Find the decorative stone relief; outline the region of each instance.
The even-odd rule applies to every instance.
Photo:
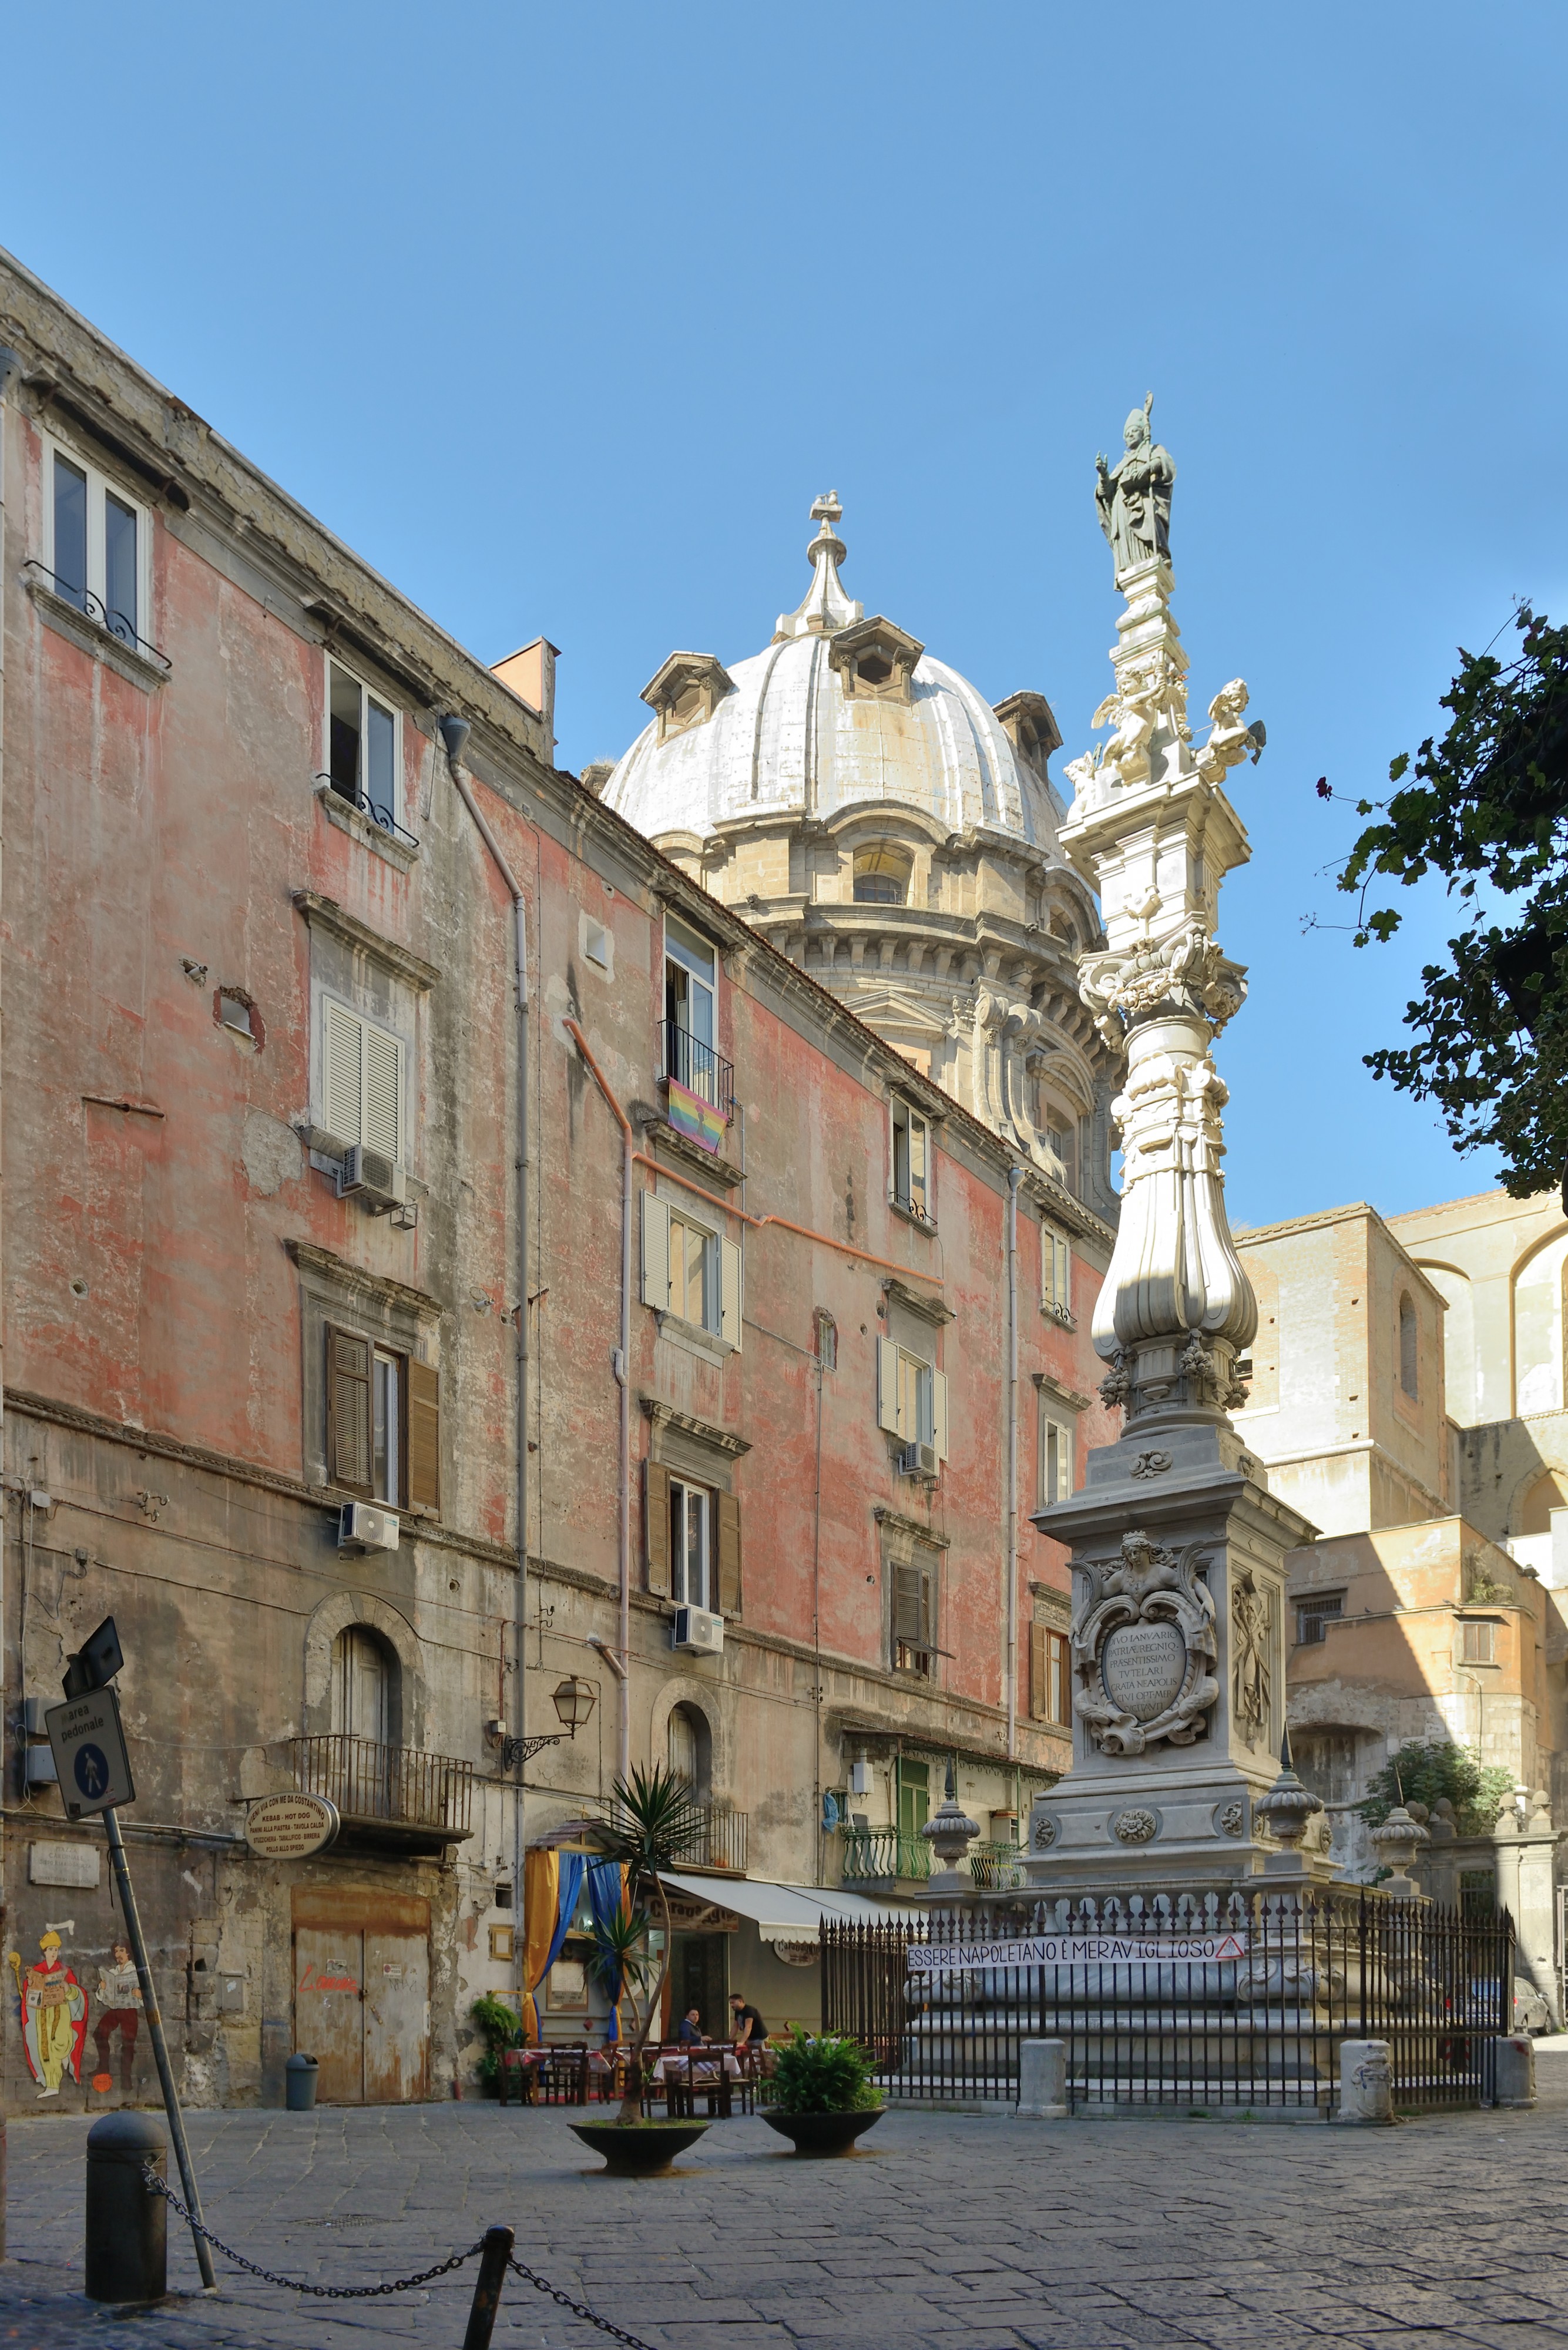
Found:
[[[1134,1479],[1146,1479],[1168,1471],[1174,1463],[1171,1452],[1161,1450],[1153,1450],[1140,1453],[1132,1465],[1129,1473]]]
[[[1113,1832],[1123,1844],[1140,1845],[1152,1841],[1158,1834],[1160,1823],[1158,1814],[1151,1809],[1135,1806],[1121,1813],[1113,1821]]]
[[[1214,1820],[1216,1833],[1239,1838],[1244,1832],[1246,1822],[1246,1807],[1242,1801],[1235,1800],[1215,1808]]]
[[[1117,1557],[1101,1562],[1075,1561],[1085,1578],[1084,1596],[1071,1633],[1074,1666],[1080,1683],[1074,1708],[1098,1745],[1109,1755],[1135,1755],[1160,1740],[1184,1746],[1207,1733],[1206,1713],[1220,1693],[1213,1673],[1217,1646],[1213,1599],[1197,1575],[1206,1557],[1196,1544],[1178,1554],[1135,1529],[1124,1536]]]
[[[1033,1850],[1042,1852],[1049,1849],[1057,1842],[1059,1828],[1056,1821],[1050,1814],[1036,1812],[1032,1825],[1031,1844]]]
[[[1235,1727],[1251,1746],[1270,1743],[1273,1677],[1272,1641],[1272,1613],[1268,1594],[1259,1588],[1250,1569],[1238,1576],[1231,1594],[1232,1706]]]

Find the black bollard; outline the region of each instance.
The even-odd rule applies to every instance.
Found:
[[[124,2303],[156,2302],[166,2294],[167,2206],[162,2197],[148,2187],[141,2172],[149,2161],[161,2178],[166,2171],[167,2139],[161,2125],[149,2113],[122,2111],[107,2115],[93,2125],[87,2140],[85,2285],[86,2297],[103,2302]]]
[[[486,2230],[468,2324],[462,2350],[489,2350],[514,2239],[514,2231],[507,2226],[494,2226]]]

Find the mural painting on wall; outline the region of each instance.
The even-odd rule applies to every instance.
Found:
[[[87,2032],[88,1995],[73,1970],[61,1960],[62,1940],[59,1927],[48,1923],[39,1941],[40,1959],[25,1968],[16,1950],[6,1953],[16,1980],[24,2048],[28,2069],[39,2085],[39,2099],[58,2095],[64,2076],[79,2083],[81,2057]],[[75,1933],[75,1920],[59,1921],[65,1931]]]
[[[91,2085],[101,2094],[113,2086],[109,2055],[115,2033],[119,2036],[119,2084],[122,2095],[130,2096],[132,2090],[132,2074],[142,2002],[135,1966],[127,1945],[118,1941],[112,1946],[111,1963],[99,1969],[98,1983],[99,2012],[91,2030],[99,2065]]]

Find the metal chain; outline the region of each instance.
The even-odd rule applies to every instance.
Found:
[[[508,2259],[508,2267],[526,2282],[549,2296],[561,2306],[632,2350],[651,2350],[640,2339],[598,2315],[588,2307],[554,2286],[514,2257]]]
[[[181,2218],[224,2257],[260,2280],[304,2294],[320,2298],[348,2299],[380,2297],[410,2291],[463,2266],[483,2250],[483,2239],[422,2272],[394,2282],[368,2286],[340,2287],[316,2285],[268,2270],[241,2255],[195,2219],[178,2196],[148,2163],[143,2166],[142,2176],[149,2188],[162,2197]]]

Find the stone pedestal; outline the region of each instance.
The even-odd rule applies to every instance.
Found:
[[[1020,2051],[1019,2101],[1015,2111],[1018,2119],[1066,2119],[1069,2113],[1066,2086],[1066,2043],[1060,2039],[1023,2042]]]
[[[1392,2070],[1390,2043],[1381,2040],[1347,2040],[1341,2043],[1338,2120],[1346,2125],[1389,2125],[1393,2123],[1392,2096]]]
[[[1521,1990],[1526,1987],[1543,2003],[1553,2029],[1561,2029],[1563,2021],[1555,1960],[1554,1852],[1561,1835],[1552,1825],[1548,1800],[1543,1791],[1533,1799],[1533,1809],[1521,1820],[1515,1811],[1504,1809],[1494,1828],[1498,1907],[1512,1915],[1516,1935],[1516,1974]]]
[[[1284,1555],[1314,1533],[1300,1514],[1269,1492],[1263,1470],[1218,1410],[1201,1416],[1188,1406],[1183,1418],[1140,1416],[1137,1433],[1089,1454],[1086,1486],[1070,1500],[1036,1513],[1034,1523],[1073,1549],[1074,1764],[1068,1776],[1033,1804],[1027,1839],[1026,1882],[1040,1894],[1214,1887],[1269,1872],[1308,1882],[1336,1874],[1321,1856],[1322,1826],[1309,1825],[1303,1856],[1282,1847],[1256,1816],[1255,1804],[1275,1783],[1285,1715]]]

